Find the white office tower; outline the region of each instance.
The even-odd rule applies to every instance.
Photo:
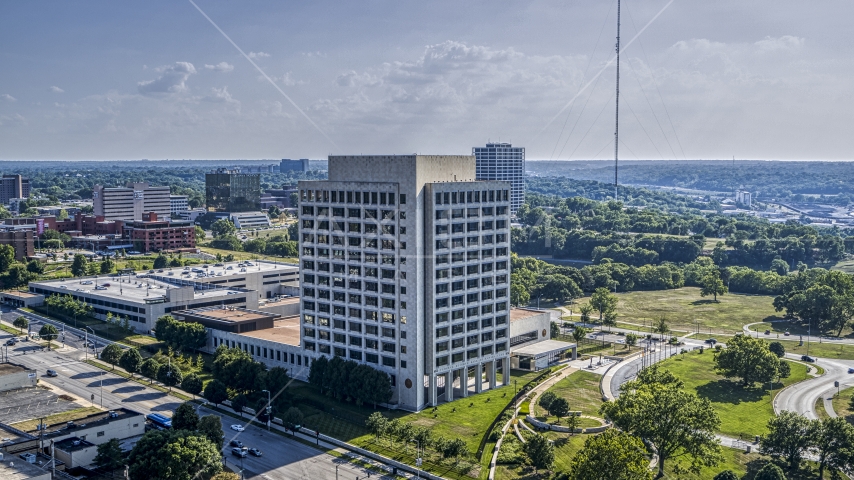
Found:
[[[477,160],[476,180],[495,180],[511,182],[511,190],[510,205],[513,215],[524,202],[525,192],[525,147],[514,147],[509,143],[487,143],[485,147],[474,147],[472,151]]]
[[[502,368],[504,385],[509,381],[509,341],[510,186],[507,182],[475,180],[475,157],[405,155],[401,156],[329,156],[329,181],[299,181],[299,207],[302,302],[302,345],[308,356],[338,356],[367,364],[391,375],[394,394],[391,403],[410,411],[496,386],[496,369]]]
[[[93,203],[94,215],[101,216],[106,220],[141,221],[143,213],[155,212],[160,218],[169,218],[171,214],[170,186],[152,187],[146,182],[131,183],[123,187],[106,187],[99,185],[93,186]]]

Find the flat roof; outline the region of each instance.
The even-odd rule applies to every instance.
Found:
[[[222,272],[222,276],[233,275],[244,273],[283,271],[291,270],[294,271],[299,271],[299,266],[295,264],[290,264],[261,260],[250,260],[250,261],[219,262],[215,264],[207,264],[207,269],[203,264],[189,266],[189,269],[201,269],[208,273],[212,273],[217,276]],[[163,269],[165,271],[151,274],[161,276],[168,275],[170,271],[173,272],[173,276],[181,276],[185,270],[185,267],[172,267]],[[208,282],[215,279],[212,277],[206,277],[197,280],[201,282]],[[240,272],[240,268],[245,268],[247,272]],[[245,265],[248,262],[253,265]],[[219,267],[214,265],[223,265]],[[196,274],[192,274],[194,278]]]
[[[65,290],[69,294],[84,293],[89,296],[119,299],[124,302],[141,303],[158,299],[165,299],[167,289],[182,287],[173,283],[162,281],[147,277],[145,273],[140,276],[122,275],[95,277],[83,277],[41,282],[33,282],[29,285],[48,287]],[[220,297],[239,290],[223,286],[218,288],[207,288],[195,291],[194,298],[205,297]],[[184,279],[191,281],[197,281],[194,279]]]
[[[73,421],[76,429],[88,428],[92,426],[106,424],[126,418],[131,417],[143,416],[143,414],[126,408],[121,408],[111,411],[106,411],[85,415],[75,418],[70,418],[69,421]],[[68,426],[67,421],[48,425],[45,429],[45,433],[52,433],[67,429]],[[115,413],[116,417],[110,417],[111,412]],[[38,430],[34,430],[31,432],[38,432]]]
[[[67,452],[71,452],[88,448],[94,446],[94,444],[86,440],[81,439],[78,437],[70,437],[55,443],[55,447]]]
[[[293,315],[275,321],[273,328],[241,333],[239,335],[296,346],[300,345],[300,315]]]
[[[514,355],[520,354],[522,355],[537,356],[557,351],[564,351],[568,349],[576,347],[576,344],[554,340],[545,340],[517,349],[511,349],[511,354]]]
[[[17,455],[12,455],[0,463],[0,478],[7,480],[25,480],[47,476],[46,478],[50,478],[50,472],[24,460]],[[15,465],[10,467],[10,463]]]
[[[261,302],[260,307],[266,307],[278,305],[298,304],[300,301],[300,296],[286,296],[288,297],[283,297],[267,299]]]
[[[5,291],[7,292],[3,292],[3,295],[14,298],[30,298],[38,296],[37,294],[29,293],[31,292],[15,291]]]
[[[8,363],[0,363],[0,375],[5,375],[22,372],[30,370],[22,366],[14,364]]]
[[[174,314],[179,315],[194,316],[200,318],[206,318],[224,322],[238,323],[254,321],[261,319],[277,317],[279,315],[241,308],[231,308],[211,307],[209,308],[203,308],[179,311]]]
[[[510,322],[512,322],[526,318],[538,315],[545,314],[550,315],[547,310],[536,310],[521,308],[510,308]]]

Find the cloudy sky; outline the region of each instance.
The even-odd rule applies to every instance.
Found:
[[[391,153],[470,153],[472,146],[500,140],[526,147],[528,159],[613,159],[614,101],[614,47],[617,2],[605,1],[276,1],[252,0],[237,2],[195,0],[197,5],[246,53],[245,57],[188,0],[132,2],[125,1],[47,2],[0,2],[0,159],[224,159],[325,158],[328,154]],[[621,55],[621,159],[852,159],[854,29],[847,24],[854,15],[852,2],[629,0],[622,3],[623,46],[637,36]]]

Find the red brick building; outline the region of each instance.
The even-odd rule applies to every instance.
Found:
[[[186,250],[195,249],[195,227],[193,223],[185,221],[174,221],[158,220],[156,212],[144,213],[142,221],[123,222],[121,229],[123,238],[130,240],[137,251],[143,252],[171,250]]]

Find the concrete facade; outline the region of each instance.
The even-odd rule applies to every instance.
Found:
[[[515,214],[519,207],[524,203],[525,189],[525,147],[514,147],[509,143],[487,143],[485,147],[473,147],[472,154],[477,158],[477,180],[491,180],[508,181],[512,183],[511,194],[511,213]]]
[[[5,391],[29,387],[35,387],[37,384],[37,372],[19,365],[10,363],[2,363],[0,366],[0,392]]]
[[[329,181],[300,181],[299,236],[301,264],[303,347],[310,357],[335,355],[368,364],[391,375],[394,393],[391,403],[408,410],[418,410],[437,403],[439,389],[447,384],[448,374],[467,379],[473,369],[486,372],[494,387],[496,364],[506,364],[508,357],[507,319],[509,276],[509,184],[504,182],[475,182],[475,157],[406,155],[400,156],[329,156]],[[451,272],[462,271],[459,281],[470,281],[471,297],[459,291],[455,296],[442,287],[437,295],[436,271]],[[453,309],[465,311],[464,301],[470,300],[470,316],[451,319]],[[437,315],[447,315],[438,328],[450,330],[437,339]],[[445,344],[453,339],[461,344],[453,351]],[[451,218],[451,210],[462,210],[462,218]],[[467,381],[459,387],[462,395],[469,390]],[[478,238],[468,244],[466,237]],[[450,279],[441,283],[449,288]]]
[[[102,217],[106,220],[122,220],[126,221],[141,220],[143,213],[153,212],[167,219],[171,214],[170,188],[168,186],[154,187],[145,182],[129,183],[124,187],[106,187],[96,184],[93,189],[93,203],[94,215]]]
[[[510,348],[515,349],[533,343],[550,339],[550,324],[551,320],[549,311],[542,311],[520,308],[512,308],[510,312]]]

